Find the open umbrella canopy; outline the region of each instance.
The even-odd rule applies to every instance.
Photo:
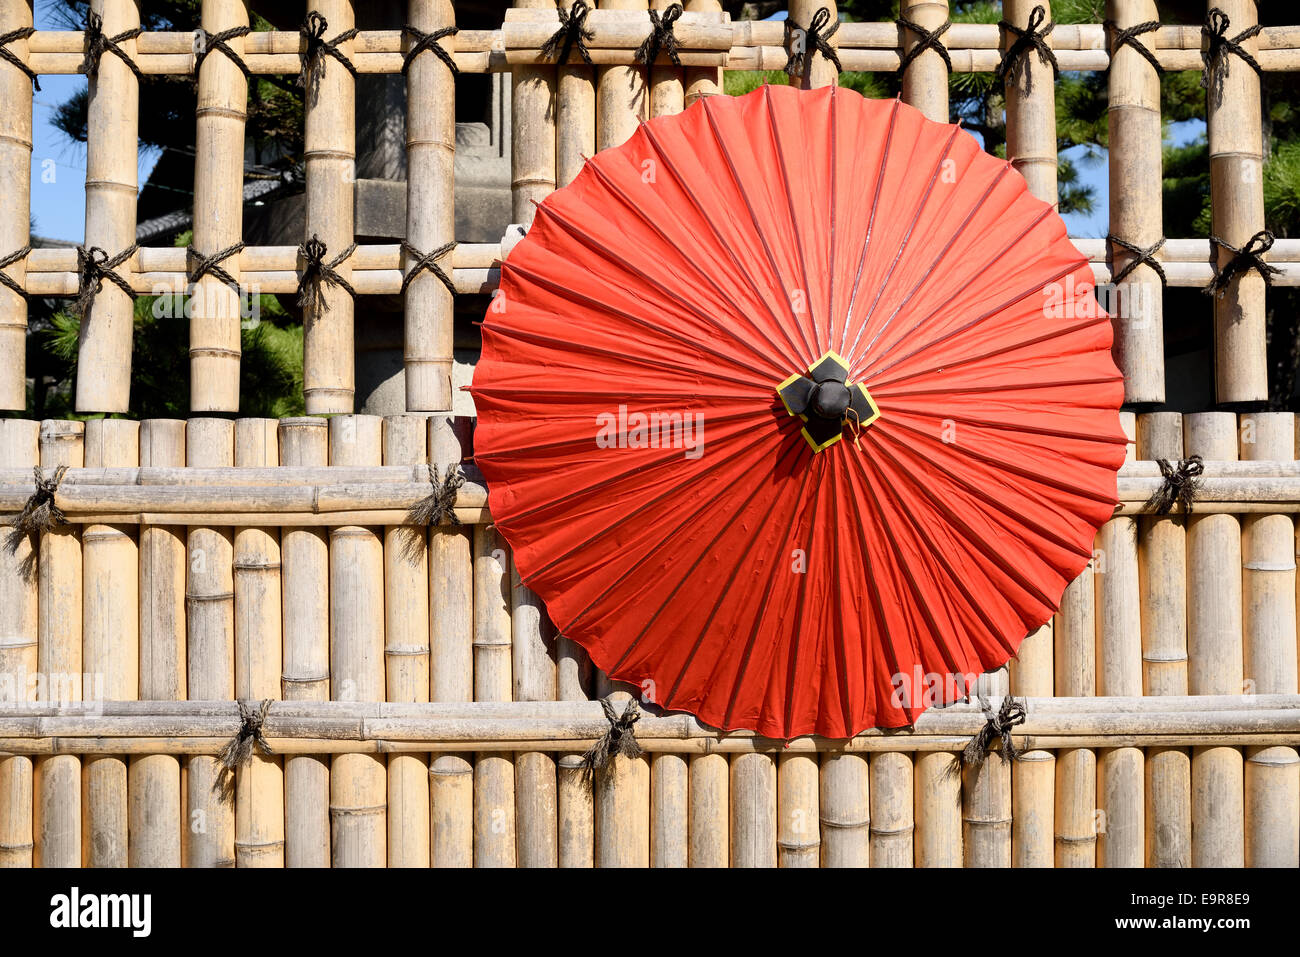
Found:
[[[955,125],[935,124],[901,102],[871,100],[835,87],[811,91],[769,86],[741,98],[706,97],[681,114],[644,123],[625,145],[596,155],[573,182],[540,204],[533,226],[502,267],[500,288],[483,325],[483,347],[472,390],[478,413],[474,455],[489,484],[489,505],[525,582],[542,597],[560,632],[588,649],[595,664],[667,710],[688,710],[710,725],[784,738],[808,733],[844,738],[865,728],[908,726],[925,707],[964,697],[975,675],[1004,665],[1026,635],[1053,615],[1065,587],[1089,562],[1095,531],[1113,512],[1126,441],[1118,420],[1123,381],[1110,356],[1111,322],[1092,294],[1092,274],[1053,208],[1030,195],[1022,177]]]

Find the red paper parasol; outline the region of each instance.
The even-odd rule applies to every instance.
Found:
[[[1110,356],[1111,322],[1091,294],[1092,275],[1054,210],[1028,193],[1024,179],[956,126],[934,123],[900,102],[867,100],[847,90],[765,87],[743,98],[705,98],[682,114],[645,123],[624,146],[600,153],[573,182],[539,205],[534,226],[502,267],[500,291],[488,313],[472,391],[478,411],[475,458],[489,483],[491,512],[526,582],[543,597],[559,631],[587,648],[596,664],[666,709],[690,711],[710,725],[784,738],[810,732],[842,738],[868,727],[908,726],[927,705],[964,697],[973,675],[1004,665],[1026,634],[1052,616],[1065,587],[1089,561],[1095,530],[1112,514],[1125,442],[1117,416],[1123,382]]]

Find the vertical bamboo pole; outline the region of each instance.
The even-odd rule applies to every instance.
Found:
[[[187,681],[190,700],[233,700],[235,696],[233,529],[190,527],[187,536],[188,584],[186,598],[188,620]],[[235,832],[233,792],[218,785],[220,765],[213,755],[195,755],[186,761],[187,829],[186,867],[235,867]],[[193,468],[229,467],[234,463],[234,421],[220,418],[195,418],[188,421],[186,433],[187,466]]]
[[[41,696],[46,702],[69,703],[83,700],[83,561],[80,526],[68,525],[41,534],[37,584],[38,624],[37,637],[38,669],[48,678]],[[81,758],[68,753],[40,757],[34,771],[37,805],[35,810],[36,864],[43,867],[78,867],[82,862],[82,834]],[[40,426],[40,465],[48,472],[60,465],[83,467],[85,425],[78,421],[45,420]],[[92,697],[100,691],[93,683],[88,690]]]
[[[281,698],[283,672],[281,558],[280,531],[272,527],[243,527],[235,530],[233,550],[235,665],[235,696],[250,702]],[[279,756],[262,754],[256,749],[248,765],[236,771],[235,818],[235,854],[237,867],[283,867],[285,862],[285,839],[284,770]],[[239,467],[274,467],[279,465],[278,420],[250,418],[235,420],[234,466]]]
[[[341,701],[375,702],[386,700],[384,554],[379,529],[357,526],[342,526],[330,530],[330,655],[331,699]],[[330,800],[332,862],[334,867],[384,867],[387,855],[387,766],[380,754],[335,754],[330,765]],[[329,419],[329,462],[335,466],[374,466],[383,463],[383,419],[372,415],[344,415]]]
[[[1110,232],[1118,238],[1146,250],[1163,237],[1160,77],[1155,68],[1134,48],[1125,44],[1112,52],[1108,81],[1109,98],[1108,125],[1109,136]],[[1126,402],[1137,403],[1165,401],[1162,295],[1158,274],[1148,265],[1138,265],[1124,280],[1115,304],[1113,354],[1124,376]],[[1107,0],[1106,15],[1121,30],[1159,19],[1155,0]],[[1136,256],[1116,243],[1110,249],[1115,273],[1127,266]],[[1154,32],[1137,38],[1149,48],[1156,46]]]
[[[1034,749],[1022,752],[1012,768],[1012,864],[1017,867],[1051,867],[1054,863],[1054,813],[1055,757],[1054,752]],[[1025,638],[1010,666],[1011,692],[1019,697],[1051,697],[1054,689],[1053,660],[1053,629],[1050,621]]]
[[[515,756],[516,823],[519,866],[527,867],[556,867],[558,862],[557,776],[554,756],[545,752],[522,752]],[[541,600],[524,584],[512,559],[510,564],[512,619],[512,666],[514,699],[518,701],[552,701],[556,699],[556,664],[551,655],[551,627]],[[686,783],[683,768],[682,787]]]
[[[1097,694],[1105,696],[1141,696],[1143,688],[1139,580],[1136,518],[1123,516],[1104,523],[1096,538],[1094,579],[1096,616]],[[1098,838],[1097,866],[1142,867],[1145,835],[1144,810],[1144,754],[1140,748],[1104,748],[1098,756],[1097,809]],[[1132,412],[1121,412],[1121,423],[1130,439],[1128,459],[1133,460],[1136,423]]]
[[[904,102],[918,109],[929,119],[942,123],[949,122],[948,85],[948,69],[940,54],[928,48],[910,64],[904,72],[902,83],[902,98]],[[900,4],[900,16],[932,32],[949,20],[948,0],[903,0]],[[899,28],[904,51],[909,52],[921,41],[911,29]]]
[[[430,253],[455,239],[454,179],[455,135],[455,77],[434,52],[423,52],[411,62],[407,76],[407,101],[419,108],[407,108],[407,241],[422,253]],[[453,297],[436,275],[422,269],[411,281],[405,299],[404,357],[407,410],[451,410],[452,406],[453,320]],[[408,22],[416,29],[429,33],[456,25],[452,0],[409,0]],[[446,51],[455,51],[455,35],[437,41]],[[450,274],[450,256],[442,258],[440,265]],[[414,265],[408,253],[403,266],[407,271]]]
[[[1179,516],[1149,517],[1139,520],[1139,567],[1144,667],[1144,693],[1150,695],[1185,695],[1188,687],[1186,541],[1185,519]],[[1191,862],[1191,754],[1186,748],[1150,748],[1147,756],[1146,779],[1146,865],[1152,867],[1186,867]],[[1149,461],[1161,458],[1176,463],[1184,454],[1182,414],[1163,412],[1138,415],[1138,458]]]
[[[687,67],[684,72],[684,106],[688,107],[704,96],[723,94],[723,72],[721,68],[713,67]],[[687,12],[719,13],[723,10],[719,0],[686,0],[684,7]]]
[[[1249,689],[1259,694],[1297,694],[1295,524],[1289,514],[1257,514],[1244,517],[1242,535],[1244,634],[1244,670]],[[1245,768],[1245,864],[1252,867],[1300,867],[1300,760],[1294,747],[1256,747],[1247,749]],[[1240,430],[1240,459],[1290,462],[1295,459],[1296,416],[1288,411],[1243,415]]]
[[[821,865],[825,867],[868,867],[870,862],[870,778],[868,761],[865,755],[848,752],[826,752],[821,759],[820,792],[821,838],[822,842]]]
[[[726,755],[714,753],[691,756],[689,765],[688,864],[694,868],[726,868],[729,862],[729,764]]]
[[[821,852],[818,764],[816,754],[787,753],[779,755],[777,773],[778,839],[777,845],[778,867],[819,867]]]
[[[668,63],[664,65],[647,65],[649,88],[649,117],[681,113],[685,105],[684,98],[685,94],[683,70]],[[661,12],[678,0],[651,0],[650,7]]]
[[[838,84],[838,75],[834,64],[818,53],[814,53],[812,45],[805,42],[807,53],[807,67],[803,76],[791,79],[791,84],[806,89],[813,89]],[[788,16],[795,23],[806,30],[817,12],[824,8],[829,10],[831,26],[838,20],[838,11],[835,3],[830,0],[790,0]],[[833,49],[838,49],[839,36],[838,32],[827,41]]]
[[[1094,867],[1096,854],[1096,757],[1091,749],[1071,748],[1057,752],[1055,791],[1055,861],[1057,867]],[[1096,694],[1095,609],[1094,570],[1092,562],[1065,590],[1054,624],[1055,689],[1058,696],[1090,696]]]
[[[306,192],[306,239],[317,235],[326,245],[328,262],[341,254],[354,240],[355,122],[355,81],[345,67],[329,55],[322,55],[324,67],[318,79],[310,78],[304,96],[304,157]],[[344,289],[329,283],[321,283],[322,308],[318,314],[304,314],[304,385],[306,412],[310,415],[353,411],[354,400],[354,302]],[[354,28],[353,0],[309,0],[308,8],[327,19],[326,41]],[[351,59],[354,44],[350,39],[337,45],[342,55]],[[351,265],[345,261],[335,268],[341,277],[350,281]]]
[[[145,700],[185,700],[187,696],[186,655],[186,545],[181,527],[141,525],[139,531],[140,629],[140,697]],[[128,772],[129,819],[129,862],[132,867],[180,867],[181,859],[182,810],[181,763],[175,755],[159,754],[131,757]],[[140,466],[184,467],[186,459],[185,421],[156,419],[142,422],[140,432]]]
[[[686,755],[670,753],[654,754],[650,760],[651,786],[651,810],[650,863],[652,867],[673,868],[687,867],[689,858],[688,824],[689,806],[688,760]]]
[[[242,235],[245,116],[249,85],[237,63],[216,51],[204,57],[198,68],[193,216],[193,245],[200,254],[210,257],[241,241]],[[191,408],[197,412],[236,412],[239,407],[239,373],[241,350],[241,294],[211,275],[200,278],[191,291],[190,348],[191,380]],[[244,0],[202,0],[201,25],[208,36],[250,24]],[[239,281],[238,255],[222,260],[221,267]],[[243,56],[244,38],[235,36],[225,42],[237,56]]]
[[[1241,694],[1244,680],[1242,624],[1241,543],[1239,519],[1232,515],[1193,515],[1187,521],[1189,693],[1194,694]],[[1244,862],[1243,797],[1243,758],[1240,750],[1225,746],[1201,746],[1193,749],[1191,774],[1192,792],[1192,866],[1242,866]],[[1229,461],[1237,458],[1236,416],[1225,411],[1184,415],[1186,454],[1200,454],[1206,461]]]
[[[905,752],[884,752],[870,759],[870,863],[872,867],[913,868],[915,861],[914,843],[915,837],[915,800],[914,791],[915,769],[913,755]]]
[[[962,810],[962,843],[965,865],[969,867],[1010,867],[1012,838],[1011,765],[999,754],[990,754],[978,767],[963,766],[961,794]],[[976,686],[978,694],[988,697],[1001,697],[1009,694],[1009,676],[1006,667],[980,675]]]
[[[556,112],[555,101],[557,84],[555,68],[549,65],[517,65],[512,68],[512,215],[514,223],[530,226],[534,215],[534,202],[541,202],[556,186]],[[516,0],[515,7],[530,9],[552,9],[555,5],[549,0]],[[562,99],[559,106],[562,111],[564,104]]]
[[[103,699],[113,701],[136,700],[139,689],[139,644],[138,613],[139,575],[137,543],[126,526],[87,524],[82,533],[85,588],[83,603],[83,666],[97,690],[102,685]],[[83,766],[83,864],[92,867],[127,867],[128,860],[127,762],[121,755],[87,756]],[[139,423],[120,419],[98,419],[86,423],[86,467],[135,467],[139,460]]]
[[[6,549],[0,549],[0,679],[11,687],[15,696],[23,703],[30,701],[38,673],[38,611],[35,579],[21,574],[20,565],[31,556],[31,544],[23,543],[11,557]],[[29,755],[0,755],[0,867],[32,867],[34,851],[33,811],[34,807],[33,761]],[[9,468],[30,469],[39,462],[39,423],[33,420],[0,420],[0,465]]]
[[[101,248],[112,258],[135,242],[137,192],[138,82],[128,65],[113,54],[101,56],[96,75],[89,80],[88,93],[85,246]],[[113,283],[105,281],[82,320],[76,386],[76,407],[79,412],[124,412],[129,410],[133,320],[133,299]],[[90,10],[102,17],[102,32],[110,37],[141,26],[136,0],[92,0]],[[136,41],[132,38],[117,44],[128,57],[135,57]],[[133,267],[134,256],[117,268],[118,275],[127,275]]]
[[[1230,57],[1228,75],[1207,92],[1206,108],[1212,203],[1212,234],[1235,247],[1241,248],[1265,225],[1262,184],[1262,137],[1259,77],[1244,61],[1225,50],[1222,54]],[[1259,401],[1269,398],[1266,352],[1266,287],[1262,276],[1253,270],[1245,272],[1214,297],[1216,396],[1220,403]],[[1209,0],[1208,9],[1220,9],[1230,20],[1229,36],[1235,36],[1258,23],[1255,0]],[[1257,37],[1243,39],[1240,46],[1254,57],[1258,52]],[[1232,257],[1232,252],[1215,247],[1220,270]]]
[[[476,701],[510,701],[512,696],[510,574],[510,558],[507,543],[492,526],[476,525],[474,529],[474,695]],[[513,867],[516,863],[514,773],[513,757],[510,753],[483,752],[477,756],[474,766],[474,867]]]
[[[587,159],[596,153],[596,91],[593,67],[579,62],[575,64],[562,64],[557,67],[555,121],[555,172],[557,186],[567,186],[579,173]],[[528,215],[531,222],[532,208],[530,203]]]
[[[441,702],[465,702],[474,700],[473,636],[474,632],[474,574],[471,530],[447,524],[429,529],[430,640],[431,700]],[[448,753],[435,755],[430,766],[430,780],[432,864],[438,867],[468,867],[474,865],[474,806],[473,767],[467,754]],[[468,444],[468,421],[437,414],[429,419],[429,458],[436,475],[443,476],[448,466],[461,463]]]
[[[283,607],[282,622],[284,655],[283,698],[287,701],[321,701],[330,699],[329,547],[325,529],[310,527],[283,528],[281,540]],[[285,865],[291,867],[328,867],[330,863],[330,767],[328,758],[315,755],[291,755],[284,758],[285,816]],[[325,465],[328,459],[327,419],[309,417],[281,420],[279,434],[280,461],[286,466]]]
[[[1057,152],[1053,72],[1050,64],[1043,64],[1031,50],[1024,57],[1022,79],[1018,82],[1008,82],[1006,86],[1006,148],[1008,157],[1025,178],[1032,194],[1049,203],[1057,202]],[[1003,11],[1004,19],[1022,29],[1027,27],[1031,13],[1036,6],[1043,6],[1047,14],[1047,23],[1051,21],[1050,4],[1045,0],[1004,0]],[[1016,38],[1008,32],[1003,39],[1003,51],[1007,50]],[[1032,77],[1032,92],[1025,94],[1025,75]],[[1052,38],[1048,35],[1046,42],[1050,47]]]
[[[430,621],[427,530],[389,525],[384,531],[385,652],[387,701],[426,702],[430,700]],[[392,754],[388,760],[388,865],[392,867],[428,867],[430,862],[430,804],[429,755],[421,753]],[[417,415],[392,415],[383,419],[383,460],[385,465],[414,465],[428,463],[428,418]]]
[[[583,778],[581,752],[559,753],[557,760],[558,856],[560,867],[592,867],[594,863],[594,810],[590,788]],[[569,639],[559,635],[556,642],[557,656],[557,700],[580,701],[589,699],[583,683],[584,675],[589,675],[591,663],[583,648]],[[699,852],[711,861],[717,861],[718,845],[714,842],[701,847]],[[711,766],[713,778],[720,774],[725,782],[726,757],[722,757],[723,767]],[[725,824],[720,852],[722,863],[711,866],[726,866]],[[701,795],[702,801],[716,795],[716,782],[714,787],[704,789]],[[695,763],[693,759],[691,770],[691,786],[694,790]],[[694,832],[692,832],[692,854],[696,854]],[[722,784],[722,795],[725,800],[726,786]],[[718,810],[710,805],[710,814]],[[691,814],[697,812],[693,802]],[[692,802],[696,795],[692,789]]]
[[[0,195],[8,197],[6,215],[0,218],[0,257],[8,256],[27,245],[30,237],[30,177],[33,141],[32,126],[32,82],[17,66],[0,61],[0,150]],[[23,409],[26,405],[26,363],[27,305],[23,297],[4,286],[0,286],[0,353],[8,358],[0,371],[0,409]],[[0,34],[33,26],[32,0],[0,0]],[[5,47],[21,63],[27,63],[28,44],[26,39],[17,39]],[[21,288],[25,280],[25,260],[6,267],[5,271]]]
[[[729,788],[731,808],[730,833],[732,866],[748,868],[777,867],[777,780],[776,763],[769,753],[740,753],[732,756]]]
[[[961,867],[963,862],[962,776],[959,756],[946,752],[916,753],[914,764],[915,828],[915,866],[920,867]]]
[[[621,145],[634,133],[639,123],[648,116],[649,103],[645,69],[639,66],[600,66],[595,69],[596,103],[596,140],[598,149]],[[648,10],[648,0],[597,0],[596,6],[603,10]]]

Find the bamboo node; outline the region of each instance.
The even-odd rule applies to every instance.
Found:
[[[405,539],[402,550],[403,557],[411,564],[417,564],[421,558],[424,541],[423,530],[448,520],[453,526],[462,524],[454,511],[458,491],[465,483],[465,478],[459,464],[452,464],[447,466],[441,481],[436,476],[436,471],[431,468],[430,481],[432,492],[409,509],[404,526]]]
[[[1032,73],[1028,68],[1028,57],[1031,52],[1035,53],[1041,63],[1052,67],[1054,79],[1059,78],[1060,70],[1055,54],[1045,40],[1054,29],[1054,22],[1049,22],[1042,28],[1047,16],[1045,8],[1041,5],[1036,5],[1031,12],[1026,27],[1022,29],[1006,20],[999,21],[998,25],[1000,29],[1016,36],[1015,40],[1001,59],[995,74],[995,83],[1000,86],[1009,79],[1013,83],[1017,83],[1020,76],[1024,77],[1024,93],[1027,97],[1032,91]]]
[[[60,465],[56,469],[52,478],[45,478],[39,466],[34,467],[35,489],[14,521],[6,537],[4,547],[9,556],[14,556],[25,539],[31,541],[31,551],[21,562],[19,570],[23,580],[29,583],[34,582],[39,550],[39,534],[68,523],[66,517],[55,501],[55,495],[67,469],[68,465]]]
[[[788,17],[785,22],[784,44],[789,52],[784,70],[790,77],[802,77],[810,65],[813,53],[818,53],[835,65],[838,75],[843,69],[837,53],[828,41],[838,30],[840,24],[837,18],[827,31],[826,27],[833,18],[830,9],[822,6],[812,17],[806,31]],[[805,39],[803,43],[797,45],[792,42],[797,32],[803,32]]]
[[[556,63],[567,63],[571,50],[576,49],[584,62],[591,65],[592,61],[585,42],[595,38],[594,31],[587,28],[585,23],[592,8],[583,0],[576,0],[567,11],[556,1],[556,8],[561,26],[542,46],[540,51],[544,59],[554,59]]]
[[[954,69],[948,50],[940,38],[952,26],[951,21],[947,20],[932,32],[901,15],[895,22],[900,28],[913,32],[918,38],[916,44],[903,55],[896,75],[901,78],[909,65],[928,49],[936,52],[943,60],[950,75]]]
[[[111,258],[105,250],[97,246],[87,248],[83,246],[76,247],[78,277],[78,289],[77,298],[70,310],[75,315],[84,316],[91,307],[104,279],[110,280],[134,301],[136,294],[128,282],[116,271],[116,267],[127,261],[138,250],[138,245],[134,243]]]
[[[97,73],[100,60],[105,53],[112,53],[127,65],[138,81],[144,81],[141,72],[133,60],[118,44],[123,41],[133,39],[143,33],[143,27],[138,27],[124,31],[111,37],[105,36],[102,29],[103,23],[101,16],[93,12],[88,12],[84,33],[85,49],[84,58],[77,71],[93,78]]]
[[[24,287],[3,270],[9,266],[24,260],[33,248],[28,244],[0,259],[0,285],[4,286],[25,300],[30,300]],[[0,46],[0,53],[5,52],[3,46]],[[1,42],[4,37],[0,37]]]
[[[1265,262],[1261,256],[1271,249],[1275,241],[1272,233],[1266,229],[1255,233],[1243,247],[1238,248],[1226,242],[1216,235],[1210,235],[1211,246],[1225,249],[1233,253],[1233,258],[1220,270],[1215,264],[1215,275],[1210,284],[1203,289],[1204,294],[1222,296],[1227,287],[1235,277],[1253,269],[1258,272],[1267,286],[1271,286],[1273,276],[1281,274],[1281,270]]]
[[[250,761],[255,747],[268,756],[273,753],[263,734],[263,725],[271,704],[271,699],[264,699],[256,710],[243,700],[237,702],[242,724],[236,735],[222,748],[217,757],[219,767],[217,777],[211,790],[227,798],[233,796],[235,771]]]
[[[1162,516],[1171,512],[1175,504],[1181,504],[1184,514],[1190,514],[1196,494],[1200,485],[1200,477],[1204,471],[1203,460],[1198,454],[1185,459],[1180,459],[1176,466],[1166,459],[1157,459],[1164,481],[1143,506],[1143,510]]]
[[[338,256],[326,264],[324,258],[328,251],[326,244],[314,233],[312,238],[298,247],[298,253],[304,260],[304,266],[299,280],[297,292],[297,303],[300,308],[309,309],[313,315],[328,310],[329,306],[323,295],[322,283],[338,285],[355,300],[356,294],[354,288],[336,270],[339,265],[351,256],[357,246],[353,242]]]
[[[971,767],[980,767],[989,754],[994,752],[994,739],[1000,740],[1000,745],[997,749],[1004,761],[1015,761],[1020,754],[1012,738],[1011,729],[1025,722],[1027,714],[1025,704],[1011,696],[1004,696],[996,714],[986,698],[979,696],[979,703],[986,716],[986,722],[965,747],[962,754],[963,763]]]
[[[596,771],[603,771],[609,766],[612,770],[611,759],[617,754],[632,759],[642,756],[643,750],[636,739],[633,726],[641,715],[639,706],[635,699],[630,700],[620,715],[616,714],[608,697],[599,700],[610,728],[582,755],[581,769],[583,781],[590,784]]]
[[[35,92],[41,91],[38,75],[33,71],[11,51],[7,47],[10,43],[30,37],[35,31],[33,27],[24,27],[0,35],[0,58],[11,64],[25,74],[31,81]]]
[[[227,41],[245,36],[252,32],[250,26],[240,26],[213,34],[209,34],[200,27],[197,32],[200,41],[196,51],[194,68],[196,76],[202,63],[208,54],[214,51],[219,51],[238,67],[246,80],[251,80],[251,73],[242,58],[229,46]]]
[[[1121,47],[1129,46],[1143,56],[1159,75],[1163,75],[1164,70],[1152,50],[1136,38],[1146,33],[1158,31],[1162,25],[1159,20],[1145,21],[1126,28],[1120,28],[1114,20],[1108,19],[1103,22],[1103,30],[1113,38],[1108,47],[1110,61],[1105,69],[1108,74],[1113,65],[1115,56]]]
[[[415,37],[416,43],[405,53],[400,73],[405,77],[411,63],[417,55],[426,51],[434,53],[448,68],[454,77],[460,72],[451,56],[437,41],[446,37],[454,36],[459,32],[457,27],[453,25],[430,32],[424,32],[408,24],[402,27],[402,33]]]
[[[1229,55],[1236,55],[1249,65],[1262,80],[1261,67],[1254,57],[1240,45],[1242,41],[1260,33],[1262,28],[1258,23],[1229,38],[1227,34],[1231,21],[1222,9],[1214,7],[1208,13],[1202,28],[1202,34],[1205,44],[1202,50],[1203,65],[1201,87],[1214,96],[1216,106],[1222,104],[1224,82],[1229,75]]]
[[[662,18],[656,9],[647,10],[653,28],[635,52],[635,60],[648,66],[652,65],[660,53],[664,52],[675,66],[681,66],[678,41],[674,33],[674,23],[682,16],[684,9],[681,3],[672,3],[663,13]]]
[[[326,56],[332,57],[344,66],[355,80],[358,72],[345,54],[338,48],[338,44],[354,38],[359,31],[355,28],[342,32],[329,41],[323,37],[328,27],[328,20],[317,11],[311,11],[299,29],[299,33],[305,43],[300,79],[305,90],[312,81],[319,82],[324,76]]]

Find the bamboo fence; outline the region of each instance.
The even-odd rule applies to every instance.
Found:
[[[993,707],[1008,693],[1028,703],[1016,759],[963,768],[959,753],[986,718],[974,702],[926,712],[908,732],[868,731],[847,742],[719,733],[684,715],[658,714],[650,691],[613,684],[551,624],[494,527],[472,455],[472,423],[451,413],[454,296],[494,293],[502,260],[544,197],[571,181],[594,151],[622,143],[640,122],[723,92],[724,70],[782,70],[792,53],[783,23],[730,20],[716,0],[689,0],[674,24],[680,59],[636,60],[654,15],[673,19],[667,0],[599,0],[588,5],[586,52],[558,63],[542,49],[562,23],[551,0],[519,0],[495,30],[456,30],[452,0],[408,0],[406,30],[353,31],[353,0],[310,0],[319,38],[288,29],[245,33],[250,9],[240,0],[202,0],[198,32],[139,32],[99,59],[91,79],[85,243],[121,259],[85,314],[75,400],[80,412],[130,412],[131,295],[190,293],[190,420],[0,421],[0,514],[9,520],[36,490],[31,468],[67,466],[54,499],[68,520],[0,558],[0,864],[6,866],[1300,866],[1300,705],[1296,621],[1300,466],[1293,414],[1147,412],[1167,396],[1161,283],[1205,288],[1263,226],[1259,77],[1234,55],[1222,86],[1207,97],[1214,231],[1220,242],[1161,236],[1159,72],[1202,69],[1202,26],[1165,24],[1116,46],[1113,33],[1159,19],[1153,0],[1109,0],[1103,24],[1057,25],[1045,39],[1062,71],[1109,71],[1110,237],[1076,242],[1100,284],[1119,276],[1142,293],[1116,322],[1116,359],[1125,375],[1130,455],[1120,473],[1118,509],[1098,534],[1093,561],[1008,668],[979,679]],[[305,315],[305,418],[239,419],[240,288],[291,295],[315,266],[298,246],[241,246],[241,174],[248,76],[303,73],[306,85],[305,241],[320,239],[320,260],[356,292],[326,281]],[[26,296],[76,297],[81,290],[78,250],[26,246],[34,75],[79,72],[89,39],[83,31],[32,31],[31,0],[0,0],[0,35],[17,31],[0,63],[0,186],[11,200],[0,214],[0,408],[24,408]],[[828,41],[846,71],[902,72],[902,99],[937,121],[949,120],[948,72],[996,72],[1016,35],[994,24],[949,24],[945,0],[903,0],[900,23],[842,23]],[[194,278],[186,249],[134,248],[138,79],[139,74],[196,77],[195,253],[225,269]],[[456,74],[510,73],[513,226],[498,243],[453,243]],[[354,246],[355,74],[404,74],[408,102],[406,242]],[[1216,398],[1223,404],[1267,399],[1264,279],[1252,269],[1213,299]],[[1032,54],[1006,82],[1008,154],[1037,197],[1057,201],[1056,106],[1051,63]],[[405,415],[354,415],[354,326],[370,296],[400,294],[404,303]],[[635,726],[644,753],[585,780],[581,755],[608,727],[598,696],[620,709],[636,695],[648,712]],[[1143,506],[1162,481],[1157,459],[1206,460],[1193,514],[1151,515]],[[1300,27],[1267,27],[1241,42],[1263,71],[1300,71]],[[451,522],[413,528],[406,513],[453,464],[464,468]],[[265,700],[264,743],[228,774],[218,754]],[[1300,240],[1279,239],[1266,254],[1277,286],[1300,286]],[[93,0],[105,37],[139,26],[135,0]],[[1051,20],[1050,4],[1005,0],[1003,17],[1021,31]],[[792,81],[811,88],[837,82],[834,64],[816,52]],[[1214,0],[1237,34],[1256,24],[1251,0]],[[790,25],[807,29],[831,2],[791,0]]]

